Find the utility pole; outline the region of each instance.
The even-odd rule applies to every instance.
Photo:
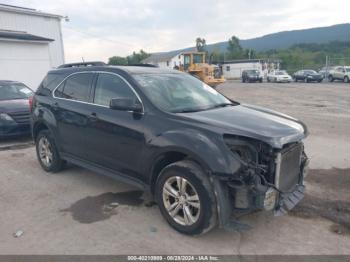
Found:
[[[327,54],[326,56],[326,71],[325,69],[326,73],[325,71],[325,76],[328,80],[329,68],[329,58]]]

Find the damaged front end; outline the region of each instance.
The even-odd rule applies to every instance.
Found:
[[[282,215],[295,206],[304,197],[304,188],[303,181],[308,164],[308,159],[304,151],[304,146],[302,142],[295,142],[284,145],[282,149],[275,149],[263,142],[246,138],[231,136],[223,137],[226,144],[230,149],[234,157],[239,160],[241,166],[237,172],[223,180],[216,181],[215,188],[217,193],[218,201],[223,201],[219,211],[220,223],[223,227],[240,224],[231,220],[232,214],[242,214],[260,210],[273,211],[275,215]],[[226,197],[229,200],[221,200]]]

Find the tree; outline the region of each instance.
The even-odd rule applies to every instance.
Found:
[[[116,56],[112,56],[114,57],[110,57],[108,61],[108,64],[111,65],[127,65],[128,63],[126,58],[124,57]]]
[[[253,49],[244,49],[244,57],[248,59],[252,59],[256,58],[257,55],[255,50]]]
[[[196,37],[196,50],[199,52],[204,52],[205,50],[206,44],[206,40],[203,38],[198,37],[197,39]]]
[[[135,51],[130,55],[126,57],[114,56],[109,58],[108,64],[113,65],[129,65],[138,64],[142,62],[145,58],[149,57],[149,54],[144,51],[141,49],[138,54]]]
[[[212,62],[216,63],[223,62],[224,60],[224,53],[222,52],[217,48],[213,50],[209,55],[209,63],[214,63]]]
[[[228,48],[227,46],[228,53],[228,57],[231,59],[238,59],[243,57],[243,49],[240,44],[239,41],[239,39],[235,36],[233,36],[229,39],[228,44]]]

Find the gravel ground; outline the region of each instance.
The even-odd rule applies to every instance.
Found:
[[[48,174],[42,171],[36,159],[34,147],[27,143],[21,147],[18,142],[8,141],[0,142],[0,254],[318,254],[350,254],[350,194],[349,190],[350,178],[350,84],[336,83],[307,84],[303,83],[277,84],[259,83],[243,84],[232,80],[218,87],[219,91],[237,101],[265,106],[289,114],[302,120],[308,125],[311,134],[306,140],[306,149],[311,159],[311,169],[307,178],[307,195],[294,211],[284,217],[274,217],[268,213],[255,213],[241,218],[253,228],[243,232],[232,232],[216,229],[203,236],[195,237],[184,236],[171,229],[163,219],[157,207],[148,203],[142,193],[132,187],[77,167],[69,167],[59,174]],[[16,239],[12,233],[22,229],[23,234]]]

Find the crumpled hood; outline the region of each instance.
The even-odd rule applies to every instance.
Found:
[[[29,111],[29,100],[27,99],[17,99],[13,100],[0,100],[0,113],[7,113],[20,112]]]
[[[265,108],[249,105],[240,105],[221,108],[191,113],[185,113],[181,114],[183,117],[188,118],[223,129],[223,133],[249,137],[263,141],[275,148],[282,148],[284,144],[299,141],[307,136],[307,128],[303,123],[289,116]]]

